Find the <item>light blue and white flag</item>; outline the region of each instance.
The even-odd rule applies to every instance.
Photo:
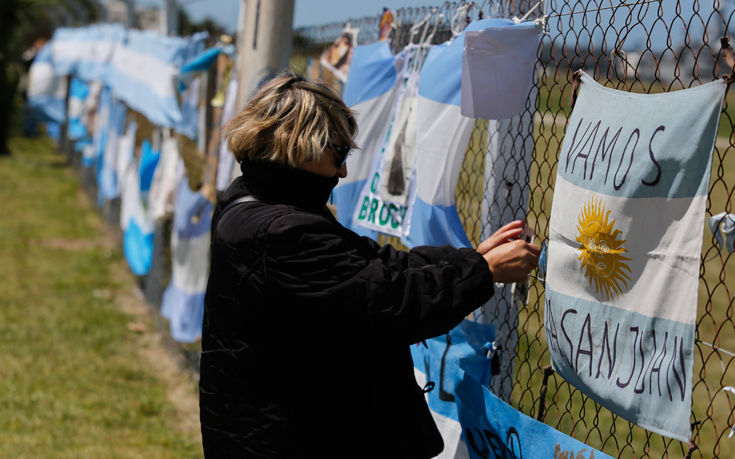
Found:
[[[78,78],[72,78],[69,86],[68,107],[67,113],[68,119],[68,126],[67,135],[70,140],[81,140],[87,136],[87,130],[82,118],[83,117],[85,101],[89,93],[89,85]]]
[[[465,457],[481,459],[490,458],[555,458],[564,453],[573,458],[603,458],[607,456],[560,432],[519,412],[503,402],[488,389],[492,377],[491,366],[492,344],[495,339],[493,325],[464,320],[448,334],[411,346],[417,382],[423,388],[434,419],[442,435],[445,446],[439,458],[454,458]]]
[[[124,253],[132,272],[137,275],[142,276],[148,274],[152,263],[154,240],[154,224],[143,204],[140,187],[140,177],[137,162],[131,161],[121,180],[121,209],[120,220],[123,233],[123,243]]]
[[[210,230],[213,205],[199,192],[190,190],[187,180],[180,180],[177,191],[171,245],[172,271],[171,281],[163,296],[161,315],[169,320],[171,333],[174,339],[181,342],[193,342],[201,336],[205,292],[209,271]]]
[[[60,28],[56,30],[52,39],[53,59],[54,69],[58,75],[74,75],[86,81],[106,81],[111,60],[116,48],[124,42],[127,31],[119,24],[99,24],[80,28]]]
[[[490,382],[490,360],[485,356],[495,338],[493,325],[464,320],[447,334],[411,346],[411,351],[417,383],[424,389],[428,406],[444,441],[444,448],[439,458],[467,457],[467,447],[462,437],[462,430],[456,397],[457,383],[460,379],[460,362],[464,363],[474,374],[486,384]]]
[[[361,193],[367,182],[372,179],[371,174],[379,157],[379,150],[383,144],[390,124],[396,98],[397,82],[397,62],[387,42],[378,42],[370,45],[357,46],[354,51],[347,82],[343,94],[343,99],[348,106],[355,111],[359,129],[355,141],[358,147],[348,158],[347,163],[348,176],[339,182],[333,193],[333,199],[337,209],[337,218],[341,224],[359,234],[377,239],[377,233],[358,225],[352,218],[357,207],[366,204],[358,202]]]
[[[604,87],[582,72],[579,93],[560,152],[550,224],[550,236],[546,287],[545,326],[553,367],[564,378],[611,411],[651,431],[683,441],[689,441],[693,354],[700,259],[712,155],[726,84],[720,80],[691,89],[661,94],[633,94]]]
[[[154,175],[160,160],[161,152],[157,150],[155,150],[150,142],[146,140],[141,144],[141,155],[139,159],[138,165],[140,180],[140,190],[146,198],[150,189]]]
[[[159,163],[155,169],[152,180],[148,197],[148,205],[149,214],[154,221],[161,219],[173,213],[176,187],[180,182],[184,175],[184,165],[178,151],[178,143],[176,138],[170,135],[169,130],[164,129]]]
[[[132,151],[119,152],[119,142],[123,135],[127,113],[127,107],[117,100],[113,99],[110,104],[108,122],[105,132],[106,133],[104,146],[101,153],[98,172],[97,176],[98,180],[98,202],[100,206],[106,200],[111,200],[117,198],[120,194],[120,182],[121,176],[118,165],[120,161],[118,156],[122,154],[128,154],[132,155]]]
[[[467,247],[471,245],[458,215],[455,200],[455,191],[461,168],[475,121],[461,114],[462,56],[466,32],[484,30],[492,24],[492,19],[471,22],[464,32],[451,41],[437,46],[431,49],[421,70],[418,92],[417,149],[415,165],[417,188],[408,235],[401,240],[409,247],[447,244],[457,247]]]
[[[426,53],[426,47],[410,44],[402,50],[394,61],[397,69],[396,84],[392,90],[395,98],[392,114],[383,121],[389,121],[386,133],[378,145],[369,178],[364,184],[354,211],[353,222],[369,230],[400,237],[408,233],[416,186],[416,177],[414,167],[414,159],[417,153],[417,98],[419,73],[423,59]]]
[[[533,419],[508,405],[495,395],[466,367],[466,363],[461,362],[456,387],[456,397],[458,417],[462,427],[462,436],[471,459],[522,459],[526,458],[541,459],[567,458],[572,459],[603,459],[609,456],[577,440],[566,435],[543,423]]]
[[[48,42],[38,52],[29,70],[29,79],[27,93],[29,107],[37,119],[44,121],[53,121],[57,123],[63,123],[66,117],[66,85],[63,79],[55,73],[53,66],[52,46]]]
[[[107,141],[107,137],[108,125],[112,100],[111,91],[106,87],[102,87],[99,91],[94,119],[94,123],[92,135],[92,144],[83,150],[82,159],[82,165],[86,167],[92,167],[96,172],[99,168],[101,160]]]
[[[124,43],[114,49],[106,81],[116,96],[131,107],[144,115],[155,125],[165,127],[173,127],[182,120],[181,112],[176,96],[176,79],[182,66],[191,58],[202,51],[207,34],[197,34],[187,38],[161,36],[149,31],[128,30]]]
[[[202,99],[202,84],[204,79],[204,75],[198,75],[190,79],[186,85],[179,88],[181,104],[181,119],[176,123],[175,130],[193,140],[197,140],[200,124],[200,119],[205,115],[206,105]]]

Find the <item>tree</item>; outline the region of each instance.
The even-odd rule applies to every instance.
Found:
[[[85,25],[99,18],[101,8],[97,0],[0,0],[0,155],[9,154],[8,139],[18,122],[20,109],[17,91],[21,75],[28,69],[24,63],[23,54],[37,38],[45,36],[49,37],[58,26],[76,26]]]

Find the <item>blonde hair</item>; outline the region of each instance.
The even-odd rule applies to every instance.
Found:
[[[293,73],[285,73],[270,80],[261,88],[243,110],[228,123],[226,130],[226,136],[229,148],[239,162],[246,160],[264,160],[285,163],[295,167],[320,158],[327,143],[340,137],[340,143],[356,148],[353,139],[357,127],[353,112],[326,85],[307,81],[302,77]]]

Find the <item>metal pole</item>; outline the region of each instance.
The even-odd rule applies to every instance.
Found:
[[[288,68],[291,51],[292,30],[294,10],[294,0],[241,0],[240,23],[238,29],[238,52],[237,67],[239,80],[237,106],[242,108],[264,80]]]

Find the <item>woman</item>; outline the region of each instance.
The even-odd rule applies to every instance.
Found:
[[[420,388],[415,381],[409,345],[448,332],[469,313],[487,301],[493,293],[493,282],[523,281],[538,259],[538,247],[517,239],[524,223],[509,223],[475,250],[445,247],[420,247],[403,253],[361,237],[340,225],[325,206],[332,189],[347,173],[345,163],[356,129],[355,118],[342,101],[323,85],[311,83],[294,74],[286,74],[269,81],[227,128],[228,145],[242,165],[243,174],[225,192],[212,220],[211,272],[206,295],[201,364],[200,403],[204,452],[209,457],[376,457],[426,458],[438,454],[444,447]]]

